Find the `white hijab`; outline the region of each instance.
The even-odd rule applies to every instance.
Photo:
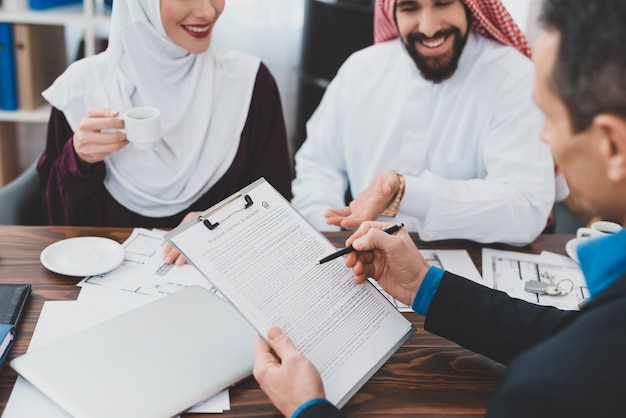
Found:
[[[87,109],[107,107],[123,112],[132,107],[145,105],[161,109],[162,138],[152,150],[137,150],[130,146],[108,155],[104,161],[108,170],[103,184],[113,197],[127,208],[144,216],[159,217],[170,216],[186,209],[220,179],[232,162],[239,145],[241,132],[245,123],[260,62],[258,58],[212,46],[204,53],[195,56],[178,46],[166,36],[160,16],[160,0],[122,0],[113,2],[108,49],[102,53],[73,63],[43,94],[50,104],[62,111],[74,132]]]

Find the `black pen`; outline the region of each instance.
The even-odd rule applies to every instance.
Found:
[[[334,253],[327,256],[319,260],[318,264],[322,264],[335,259],[339,257],[349,253],[355,251],[352,245],[339,250]],[[400,230],[405,224],[396,224],[382,230],[388,234],[393,234]]]

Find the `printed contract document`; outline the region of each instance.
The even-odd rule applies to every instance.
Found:
[[[339,407],[343,406],[404,342],[415,331],[410,322],[369,282],[355,286],[352,270],[345,267],[343,257],[320,265],[318,260],[337,250],[320,232],[316,230],[263,178],[206,211],[199,217],[176,228],[165,236],[239,311],[265,339],[269,327],[278,326],[291,338],[295,345],[318,369],[322,378],[327,398]]]

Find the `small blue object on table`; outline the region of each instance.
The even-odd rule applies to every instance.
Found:
[[[82,0],[29,0],[29,7],[34,10],[43,10],[56,7],[69,5],[74,4],[82,3]]]

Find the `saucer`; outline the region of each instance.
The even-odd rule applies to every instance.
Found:
[[[124,251],[122,246],[117,242],[111,239],[100,237],[76,237],[62,240],[54,243],[45,248],[40,255],[40,262],[49,270],[63,275],[72,276],[88,276],[100,274],[110,271],[120,265],[124,257]]]
[[[579,262],[579,260],[577,254],[577,249],[579,242],[577,238],[572,238],[566,243],[565,248],[567,255],[574,260],[574,261]]]

